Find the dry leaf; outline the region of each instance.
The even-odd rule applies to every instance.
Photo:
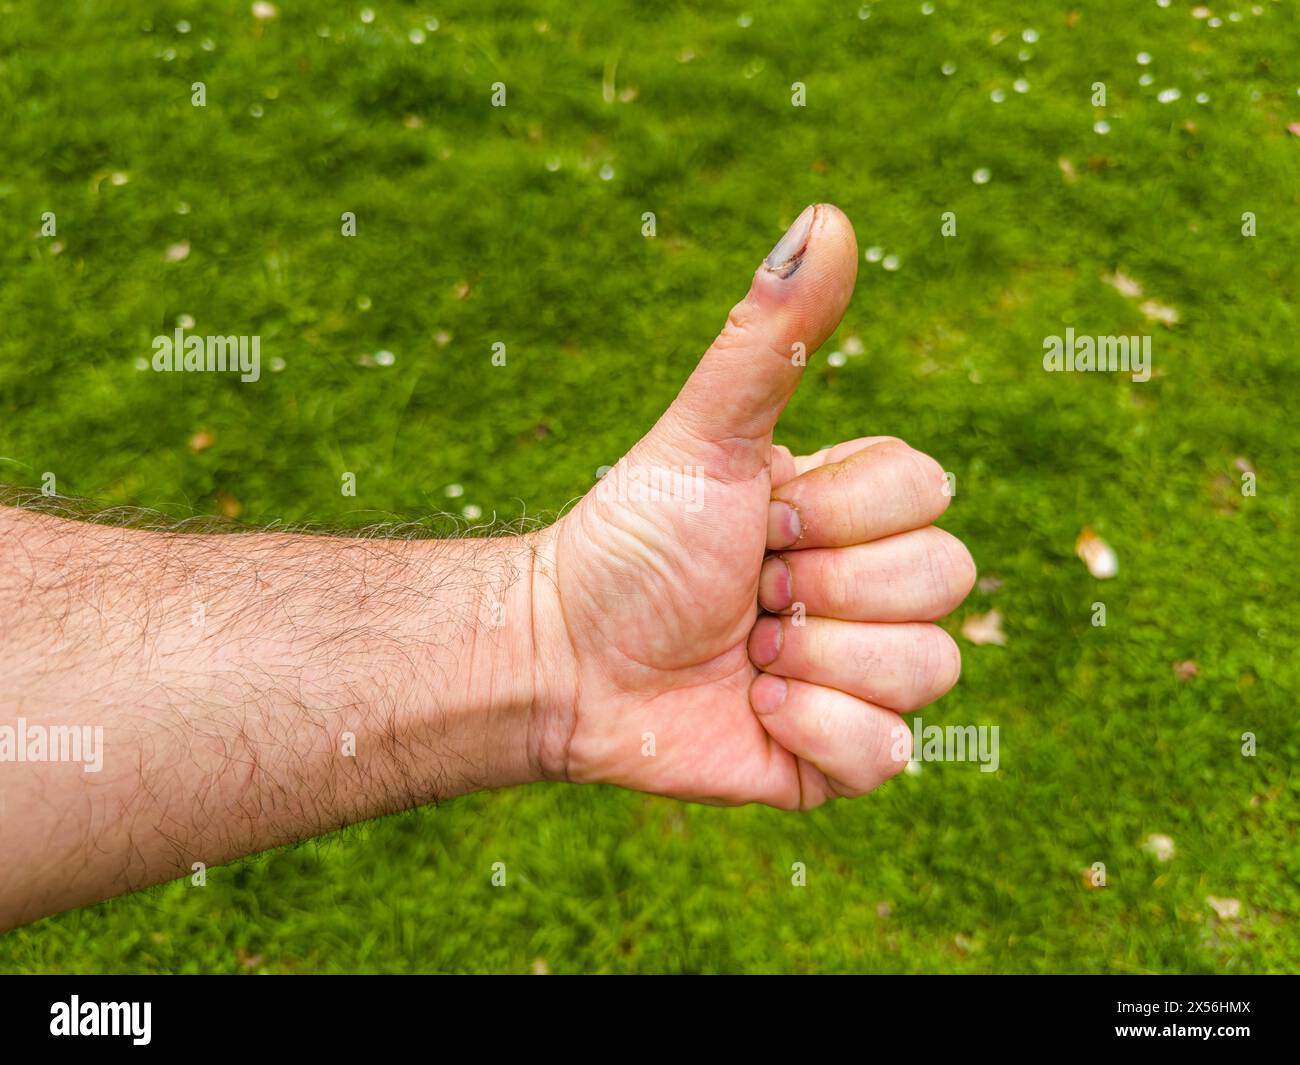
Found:
[[[1221,898],[1211,895],[1205,899],[1221,920],[1236,920],[1242,915],[1243,906],[1239,899],[1231,898]]]
[[[1001,626],[1002,618],[999,610],[995,608],[986,614],[969,616],[962,622],[961,633],[967,640],[976,645],[994,644],[1000,646],[1006,646],[1006,638]]]
[[[206,430],[199,430],[193,434],[189,441],[189,446],[191,450],[197,453],[203,451],[212,446],[215,441],[215,435]]]
[[[237,519],[242,512],[242,504],[234,497],[221,491],[217,496],[217,503],[219,512],[225,517],[232,520]]]
[[[1108,543],[1099,537],[1086,526],[1080,533],[1075,546],[1077,556],[1084,561],[1091,575],[1098,579],[1110,579],[1116,576],[1118,571],[1118,559],[1115,551]]]

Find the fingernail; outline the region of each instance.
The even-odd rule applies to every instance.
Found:
[[[798,269],[806,249],[815,215],[815,206],[811,205],[805,208],[768,255],[764,262],[766,268],[777,273],[782,277],[788,277]]]
[[[758,597],[760,606],[766,611],[777,612],[787,609],[793,600],[792,585],[792,577],[788,563],[781,556],[771,556],[764,561],[760,573],[759,592]]]
[[[752,708],[759,714],[769,714],[778,710],[783,703],[787,693],[788,685],[785,679],[771,674],[762,674],[755,679],[750,690],[750,700]]]
[[[780,652],[783,637],[781,620],[770,615],[761,617],[752,629],[748,643],[748,651],[751,661],[761,668],[775,661]]]
[[[789,504],[782,501],[774,501],[769,504],[767,546],[771,549],[780,549],[793,546],[799,539],[801,532],[801,522],[797,510]]]

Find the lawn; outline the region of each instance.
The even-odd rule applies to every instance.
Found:
[[[774,240],[807,202],[833,201],[849,214],[864,252],[856,296],[839,331],[813,361],[777,435],[797,451],[868,433],[900,435],[956,475],[956,499],[942,523],[970,545],[982,578],[951,630],[998,610],[1005,643],[962,643],[964,679],[924,722],[998,725],[1001,768],[927,762],[867,798],[803,814],[690,806],[608,788],[545,785],[460,799],[211,871],[205,888],[178,882],[0,936],[0,970],[27,972],[841,972],[1271,972],[1300,970],[1298,555],[1300,15],[1290,1],[1199,10],[1182,1],[869,3],[280,3],[275,18],[255,18],[248,2],[0,4],[0,481],[126,506],[346,527],[450,511],[460,526],[555,516],[641,435],[670,400]],[[261,336],[260,381],[149,372],[152,338],[191,321],[196,332]],[[1043,343],[1065,333],[1151,336],[1152,375],[1044,372]],[[1098,581],[1074,552],[1085,526],[1116,549],[1119,575]]]

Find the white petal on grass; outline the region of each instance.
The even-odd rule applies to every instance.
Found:
[[[1026,43],[1036,43],[1039,39],[1038,31],[1032,28],[1028,28],[1023,31],[1021,36],[1023,41]]]
[[[258,0],[258,2],[253,3],[251,8],[253,16],[258,19],[264,21],[276,18],[278,14],[278,10],[275,5],[265,0]]]
[[[458,483],[450,483],[444,489],[444,494],[449,498],[458,498],[464,495],[464,489],[462,485]]]
[[[1136,57],[1136,62],[1140,65],[1149,65],[1153,59],[1149,52],[1140,52]]]
[[[475,504],[466,504],[462,510],[463,517],[472,521],[481,518],[482,514],[482,508]]]
[[[1162,103],[1171,103],[1181,98],[1181,91],[1176,88],[1169,88],[1159,92],[1157,96],[1158,101]]]
[[[1147,836],[1141,845],[1141,849],[1155,857],[1158,861],[1167,862],[1175,856],[1176,850],[1174,842],[1168,835],[1154,833]]]
[[[975,184],[980,185],[987,184],[991,178],[991,171],[987,168],[979,168],[972,173],[972,180]]]
[[[1083,560],[1090,574],[1096,579],[1103,580],[1114,578],[1118,572],[1118,560],[1116,552],[1107,542],[1085,527],[1080,534],[1076,542],[1076,555]]]
[[[1002,103],[1006,98],[1006,94],[1004,89],[1000,88],[996,88],[990,92],[990,99],[995,103]]]
[[[1148,319],[1172,326],[1178,324],[1180,319],[1176,309],[1153,300],[1148,300],[1141,304],[1139,309]]]
[[[1117,270],[1112,274],[1104,275],[1102,280],[1113,287],[1127,298],[1137,298],[1143,295],[1143,286],[1134,279]]]
[[[878,246],[870,246],[864,253],[864,258],[867,262],[872,263],[880,262],[884,254],[883,249]]]
[[[1027,93],[1030,89],[1030,84],[1025,78],[1019,78],[1013,84],[1013,88],[1017,93],[1022,94]]]
[[[841,351],[836,351],[829,354],[827,360],[827,364],[832,367],[841,367],[845,365],[847,361],[846,355]]]
[[[1100,135],[1105,135],[1109,133],[1111,129],[1110,124],[1104,120],[1095,121],[1093,128],[1094,132]]]
[[[375,365],[384,366],[390,366],[395,364],[395,357],[394,353],[388,350],[380,350],[375,353],[374,358]]]
[[[881,265],[884,270],[892,272],[898,270],[900,263],[899,255],[891,254],[884,257],[881,261]]]

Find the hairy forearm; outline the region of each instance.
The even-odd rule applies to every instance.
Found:
[[[440,541],[252,533],[200,535],[122,529],[0,507],[0,731],[0,817],[0,926],[9,926],[281,844],[307,838],[359,820],[483,788],[523,782],[544,776],[536,754],[553,667],[537,639],[537,611],[550,586],[538,537]],[[85,741],[80,762],[49,760],[61,753],[36,739],[72,726]]]

